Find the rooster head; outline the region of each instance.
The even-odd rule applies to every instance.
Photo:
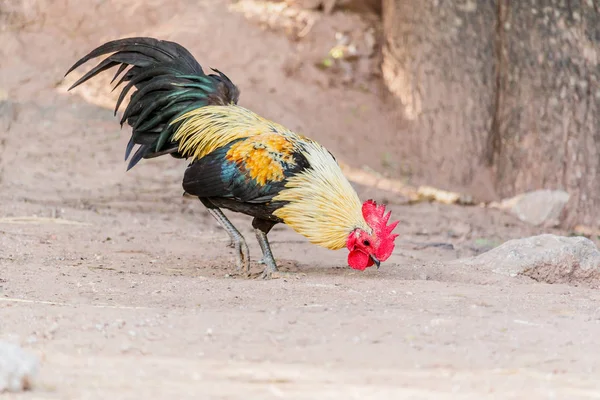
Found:
[[[347,240],[347,247],[349,251],[348,259],[348,263],[351,268],[359,270],[363,270],[375,264],[379,269],[380,263],[388,259],[392,253],[395,246],[394,240],[399,235],[391,233],[400,221],[395,221],[388,225],[391,212],[385,213],[385,205],[378,205],[374,200],[368,200],[362,206],[362,214],[367,224],[373,232],[369,233],[359,227],[350,233]]]

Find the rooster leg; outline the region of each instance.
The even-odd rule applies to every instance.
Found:
[[[209,212],[227,232],[233,245],[237,259],[236,265],[238,270],[244,270],[249,273],[250,265],[249,249],[245,240],[241,233],[235,227],[224,214],[221,210],[210,203],[206,199],[200,199],[207,208]]]
[[[249,249],[247,243],[242,235],[228,219],[219,208],[209,208],[208,211],[219,223],[227,232],[229,235],[234,248],[237,259],[236,265],[238,270],[244,269],[248,273],[250,266]]]
[[[275,224],[274,222],[262,219],[254,218],[252,224],[255,229],[256,238],[262,250],[263,256],[259,263],[264,264],[265,268],[260,276],[263,279],[270,279],[274,273],[278,272],[277,266],[275,261],[268,241],[267,234]]]
[[[260,277],[263,279],[270,279],[273,274],[277,272],[277,266],[272,254],[269,243],[268,242],[267,235],[259,229],[255,229],[256,236],[263,253],[262,263],[264,263],[265,267]]]

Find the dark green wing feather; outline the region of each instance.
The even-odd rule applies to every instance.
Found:
[[[251,141],[253,138],[244,138],[235,141],[217,150],[194,162],[188,167],[184,175],[183,188],[188,193],[199,197],[220,198],[229,199],[244,203],[267,203],[285,187],[286,179],[308,167],[308,162],[300,152],[294,152],[283,156],[271,153],[265,156],[264,149],[259,146],[256,151],[244,154],[244,159],[235,159],[235,146],[245,141]],[[257,162],[264,164],[259,166],[263,172],[271,169],[275,173],[259,176],[252,168],[258,166]]]

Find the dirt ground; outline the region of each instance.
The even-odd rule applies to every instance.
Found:
[[[284,226],[277,226],[270,236],[274,252],[284,270],[296,272],[296,278],[262,281],[235,276],[232,250],[226,246],[227,238],[197,200],[182,197],[181,178],[186,163],[170,158],[147,160],[126,174],[123,156],[129,130],[120,130],[111,110],[108,77],[67,95],[62,75],[73,62],[102,41],[130,35],[151,35],[181,42],[205,65],[223,69],[242,89],[241,104],[321,141],[342,161],[399,176],[404,161],[394,157],[401,145],[401,122],[395,119],[378,80],[367,73],[369,62],[352,72],[362,84],[343,86],[337,77],[314,66],[335,43],[335,31],[366,29],[367,25],[352,14],[336,13],[327,17],[275,9],[274,3],[203,1],[63,1],[47,2],[22,1],[22,7],[0,9],[0,339],[17,342],[41,358],[41,372],[36,391],[13,396],[19,399],[197,399],[364,399],[599,398],[600,295],[595,290],[570,286],[541,284],[525,278],[509,278],[445,265],[449,261],[478,254],[507,240],[543,232],[492,209],[434,204],[405,205],[401,198],[358,186],[360,197],[388,201],[395,217],[402,221],[396,231],[401,234],[394,254],[379,270],[353,271],[344,266],[346,254],[317,248]],[[260,254],[247,217],[232,214],[232,220],[247,237],[255,261]],[[317,20],[300,39],[289,40],[290,29],[313,18]]]

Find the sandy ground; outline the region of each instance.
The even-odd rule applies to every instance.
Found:
[[[36,391],[13,396],[18,399],[195,398],[228,399],[364,399],[599,398],[600,294],[592,289],[537,283],[525,278],[509,278],[447,265],[449,261],[478,254],[506,240],[542,232],[496,211],[432,204],[404,205],[402,199],[359,186],[360,197],[389,201],[394,216],[400,219],[398,247],[381,269],[356,272],[345,267],[346,254],[317,248],[283,225],[270,234],[273,250],[284,270],[296,272],[296,278],[262,281],[236,276],[226,237],[196,200],[182,197],[181,178],[185,163],[169,158],[146,161],[127,174],[122,158],[129,131],[120,131],[110,109],[109,88],[97,84],[67,95],[61,77],[72,62],[103,41],[128,35],[149,34],[183,42],[203,63],[223,70],[242,87],[241,103],[322,141],[340,158],[357,166],[382,167],[380,160],[397,153],[399,122],[390,117],[377,80],[366,79],[362,89],[344,87],[312,64],[335,43],[334,31],[357,26],[355,16],[337,14],[319,20],[302,40],[292,42],[283,32],[264,29],[224,3],[207,1],[133,2],[87,0],[80,3],[57,1],[51,9],[29,1],[20,14],[1,15],[0,59],[0,339],[15,341],[42,358],[41,376]],[[232,215],[232,220],[248,238],[254,260],[260,255],[247,217]]]

